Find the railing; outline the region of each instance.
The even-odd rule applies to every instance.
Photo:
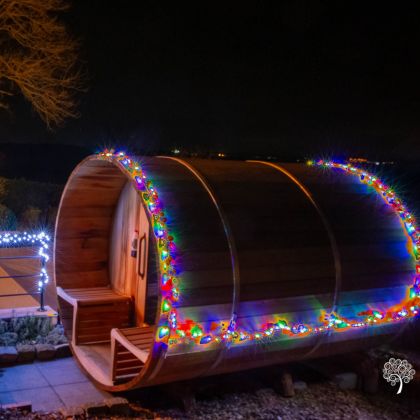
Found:
[[[49,259],[48,251],[50,239],[48,235],[43,232],[37,233],[29,233],[25,232],[21,233],[15,232],[0,233],[0,248],[20,248],[39,247],[37,255],[22,255],[0,256],[0,267],[1,265],[1,260],[15,260],[40,259],[40,268],[39,272],[26,274],[6,275],[0,276],[0,281],[6,279],[23,279],[21,280],[35,279],[38,291],[35,293],[26,293],[0,294],[0,298],[6,298],[22,296],[39,296],[39,311],[45,311],[44,300],[44,295],[46,286],[49,280],[46,266]]]

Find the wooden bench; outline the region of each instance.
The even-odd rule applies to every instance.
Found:
[[[122,329],[113,329],[111,332],[111,345],[112,365],[111,376],[114,383],[122,382],[126,381],[139,374],[147,360],[154,341],[154,326],[145,326],[143,327],[138,327]]]
[[[75,345],[86,344],[101,343],[110,341],[110,332],[112,328],[125,328],[130,326],[132,317],[132,301],[130,297],[118,294],[109,287],[82,288],[72,289],[63,289],[57,286],[57,293],[60,300],[64,320],[69,324],[69,317],[72,317],[72,340]]]

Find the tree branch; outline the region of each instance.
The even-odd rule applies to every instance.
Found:
[[[68,9],[68,4],[61,0],[0,0],[0,80],[9,81],[8,85],[0,90],[0,107],[7,107],[5,97],[20,92],[32,105],[35,110],[46,123],[48,127],[62,124],[67,118],[79,116],[76,109],[75,93],[84,90],[84,77],[77,63],[78,42],[69,36],[64,25],[56,18],[58,14]]]

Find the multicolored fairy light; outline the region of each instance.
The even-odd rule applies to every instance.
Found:
[[[157,240],[158,247],[157,247],[160,263],[160,289],[162,296],[159,327],[157,331],[157,340],[168,344],[174,341],[170,340],[171,334],[176,334],[177,326],[177,315],[175,306],[179,298],[177,271],[175,264],[176,248],[173,242],[173,237],[168,233],[168,229],[166,224],[167,220],[163,209],[159,199],[159,194],[152,182],[144,172],[141,164],[133,159],[124,152],[116,152],[112,150],[107,150],[98,154],[98,158],[104,160],[116,163],[132,178],[144,202],[149,214],[154,234]]]
[[[148,210],[157,244],[157,248],[160,262],[160,289],[162,297],[160,320],[157,330],[157,340],[171,346],[189,342],[199,345],[208,345],[215,343],[228,342],[232,344],[239,344],[253,340],[270,340],[283,335],[296,338],[328,332],[343,332],[351,329],[364,328],[380,324],[397,322],[417,316],[420,312],[420,232],[417,227],[414,217],[390,188],[375,176],[350,164],[344,164],[331,161],[307,161],[308,165],[342,170],[350,175],[357,176],[361,182],[373,188],[398,215],[411,242],[412,253],[416,261],[416,271],[413,284],[408,290],[406,299],[385,311],[371,309],[358,314],[359,319],[346,319],[336,313],[322,312],[319,325],[309,325],[299,322],[294,323],[283,319],[275,319],[254,331],[247,331],[238,327],[235,316],[229,321],[212,322],[207,330],[193,320],[183,320],[178,318],[177,304],[180,299],[180,280],[179,267],[175,267],[176,255],[176,248],[173,237],[168,230],[166,215],[156,187],[144,172],[141,164],[122,152],[115,153],[112,149],[98,154],[98,159],[106,160],[117,164],[132,178]]]

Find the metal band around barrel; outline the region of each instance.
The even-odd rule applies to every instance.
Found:
[[[316,210],[326,230],[330,243],[333,255],[335,272],[335,287],[331,312],[335,312],[338,304],[342,281],[342,271],[340,254],[335,236],[332,228],[328,220],[323,211],[304,184],[288,171],[280,165],[269,162],[254,160],[249,160],[246,162],[263,164],[283,173],[285,175],[296,184],[309,200]],[[321,338],[309,352],[307,356],[315,351],[320,346],[323,340]]]
[[[217,199],[216,195],[203,175],[195,168],[190,164],[179,158],[162,156],[157,156],[160,158],[171,159],[186,167],[199,181],[206,191],[214,204],[222,223],[229,249],[232,270],[233,288],[231,321],[235,319],[239,302],[240,280],[240,275],[238,257],[235,242],[228,219],[220,204]],[[223,347],[213,364],[212,364],[208,370],[209,371],[213,370],[220,363],[223,358],[224,354],[229,347],[229,341],[223,341]]]

